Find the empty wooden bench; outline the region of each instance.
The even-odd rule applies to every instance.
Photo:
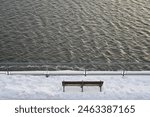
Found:
[[[65,86],[80,86],[81,88],[82,93],[83,91],[83,87],[86,86],[99,86],[100,88],[100,93],[102,90],[103,81],[62,81],[63,91],[64,93],[65,91]]]

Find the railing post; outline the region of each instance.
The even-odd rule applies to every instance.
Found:
[[[85,74],[84,74],[86,78],[87,74],[86,69],[85,67]]]
[[[125,74],[125,70],[123,70],[123,75],[122,73],[123,77]]]
[[[9,75],[9,67],[10,66],[6,65],[6,70],[7,68],[6,74]]]
[[[46,65],[46,77],[49,77],[48,69],[48,65]]]

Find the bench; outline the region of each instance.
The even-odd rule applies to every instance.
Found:
[[[80,86],[81,88],[82,93],[83,91],[83,86],[99,86],[100,88],[100,93],[102,90],[102,86],[104,82],[102,81],[62,81],[63,91],[64,93],[65,91],[65,86]]]

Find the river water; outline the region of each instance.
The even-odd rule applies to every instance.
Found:
[[[91,64],[95,62],[100,64],[105,63],[119,63],[121,62],[126,63],[131,62],[150,63],[150,0],[1,0],[0,5],[0,62],[3,63],[11,62],[15,63],[22,62],[33,62],[37,63],[41,62],[56,63],[90,63],[87,69],[98,70],[102,70],[105,66],[105,70],[117,70],[122,69],[116,65],[110,66]],[[141,67],[141,65],[128,65],[130,64],[124,66],[129,70],[150,70],[150,65],[145,65]],[[74,69],[74,66],[64,65],[56,69],[63,69],[64,66],[70,69]],[[76,69],[84,67],[82,65],[75,65]]]

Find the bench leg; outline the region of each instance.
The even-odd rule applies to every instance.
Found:
[[[102,87],[100,85],[100,92],[102,92]]]
[[[63,92],[65,92],[65,86],[63,86]]]
[[[81,86],[81,92],[83,92],[83,86]]]
[[[47,79],[49,76],[47,73],[46,75]]]

